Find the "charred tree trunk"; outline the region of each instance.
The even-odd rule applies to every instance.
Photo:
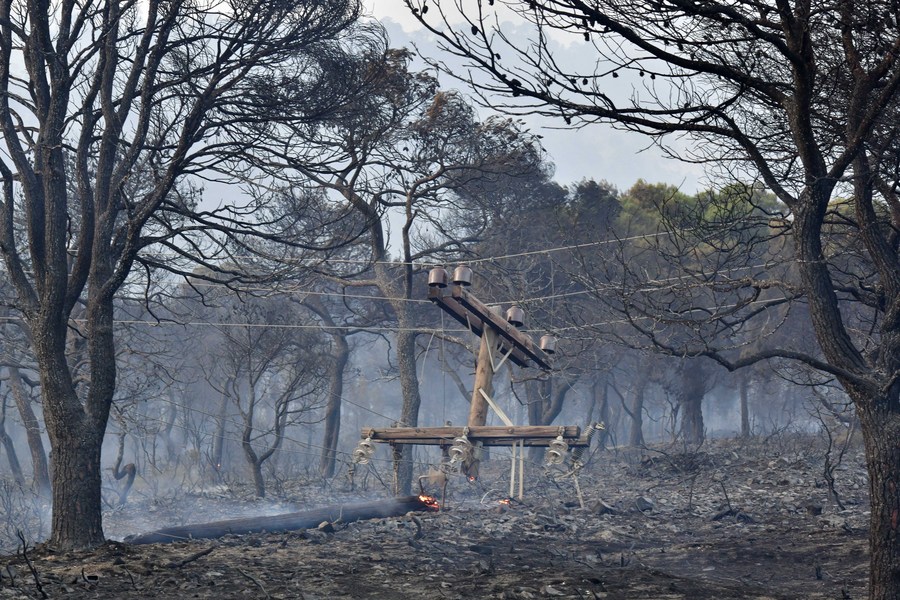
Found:
[[[858,175],[854,180],[856,191],[856,214],[861,223],[861,236],[881,276],[886,302],[879,333],[881,344],[877,351],[870,354],[872,363],[858,350],[844,323],[834,287],[824,256],[821,239],[821,229],[831,190],[824,181],[806,191],[803,199],[803,210],[796,211],[794,238],[798,257],[797,262],[809,303],[811,321],[823,353],[830,364],[839,366],[838,378],[856,407],[865,445],[871,507],[869,542],[871,570],[869,596],[871,600],[900,600],[900,462],[900,383],[896,380],[900,369],[900,270],[895,249],[886,245],[876,221],[866,180]],[[867,172],[863,158],[857,158],[854,169],[860,173]]]
[[[623,398],[623,408],[630,418],[631,425],[629,431],[629,445],[633,447],[639,447],[644,445],[643,428],[643,415],[646,392],[648,382],[645,377],[640,377],[635,383],[633,390],[633,398],[630,407],[626,406]]]
[[[595,382],[593,388],[593,402],[599,406],[598,417],[599,421],[605,425],[605,429],[601,430],[597,435],[599,448],[605,449],[609,441],[610,432],[612,429],[612,425],[610,421],[610,411],[608,387],[608,383],[605,378],[603,380]]]
[[[214,435],[211,455],[210,459],[212,468],[214,469],[216,481],[221,481],[224,455],[225,435],[227,411],[229,400],[228,396],[222,395],[218,413],[216,419],[216,426]]]
[[[870,599],[896,599],[900,594],[900,482],[900,407],[900,393],[895,389],[890,398],[879,398],[876,402],[868,401],[862,404],[865,408],[858,411],[864,439],[869,479],[869,491],[871,502],[870,530],[869,543],[871,571]]]
[[[266,490],[265,479],[262,472],[262,464],[258,459],[249,442],[245,442],[243,446],[244,450],[253,480],[255,493],[258,498],[264,498],[266,495]]]
[[[705,438],[705,430],[702,412],[702,401],[706,393],[706,374],[701,364],[697,361],[685,361],[681,368],[681,387],[678,393],[678,404],[681,410],[681,433],[685,442],[689,444],[701,444]]]
[[[113,333],[113,304],[111,296],[104,298],[91,297],[96,288],[92,286],[86,309],[87,353],[89,364],[90,386],[81,396],[75,386],[66,355],[66,323],[60,312],[40,319],[32,326],[35,353],[39,369],[45,422],[51,445],[50,469],[52,488],[52,512],[50,544],[56,548],[71,549],[84,549],[96,547],[105,541],[102,527],[101,472],[101,448],[115,389],[116,367]]]
[[[0,444],[3,448],[6,455],[11,474],[16,484],[20,486],[25,486],[25,481],[24,475],[19,461],[15,447],[12,440],[5,430],[5,428],[0,428]]]
[[[397,335],[397,359],[403,399],[403,403],[400,420],[405,426],[417,426],[421,399],[419,391],[418,377],[416,371],[415,348],[416,332],[407,331],[410,325],[404,319],[400,319],[400,330]],[[399,452],[399,463],[397,467],[397,495],[405,495],[411,493],[413,480],[413,464],[412,455],[413,445],[403,445]]]
[[[104,543],[102,526],[101,477],[100,460],[103,435],[87,423],[60,423],[51,415],[47,428],[51,433],[51,464],[53,505],[51,543],[55,547],[88,549]]]
[[[551,425],[560,413],[569,390],[574,382],[568,382],[564,385],[554,386],[555,379],[552,375],[540,380],[531,380],[526,383],[526,396],[528,404],[528,420],[530,425]],[[542,460],[543,449],[531,446],[530,455],[534,461]]]
[[[0,413],[0,442],[6,454],[11,473],[16,484],[20,486],[24,486],[25,480],[21,466],[12,440],[6,431],[5,427],[7,410],[6,399],[0,399],[2,403]]]
[[[325,408],[323,444],[320,466],[320,472],[323,477],[329,478],[334,476],[338,444],[340,435],[341,417],[341,403],[343,391],[343,382],[344,372],[350,356],[350,348],[345,336],[341,333],[332,335],[332,363],[329,370],[329,394],[327,403]]]
[[[560,413],[567,394],[574,382],[564,385],[554,386],[554,377],[550,376],[544,379],[529,381],[526,385],[526,392],[528,400],[528,416],[530,425],[551,425]]]
[[[242,416],[243,426],[241,436],[241,445],[246,462],[253,478],[255,493],[258,498],[266,497],[265,482],[262,471],[262,462],[253,445],[256,411],[257,397],[256,382],[251,375],[253,373],[252,360],[248,355],[246,391],[246,407],[239,399],[241,393],[236,391],[233,399]],[[237,382],[230,378],[230,382],[237,389]]]
[[[125,440],[127,434],[124,429],[119,433],[118,440],[118,448],[116,461],[112,469],[114,479],[118,481],[125,479],[123,486],[118,493],[119,496],[117,505],[121,507],[125,505],[136,476],[136,466],[132,463],[128,463],[123,467]]]
[[[178,412],[177,406],[178,402],[174,396],[174,392],[170,387],[169,394],[169,398],[170,404],[166,418],[165,427],[161,432],[163,436],[166,450],[166,460],[168,467],[177,464],[180,457],[178,448],[173,437],[173,431]]]
[[[41,433],[40,424],[31,405],[31,396],[26,391],[19,369],[12,366],[9,370],[9,381],[13,396],[15,402],[26,431],[26,435],[33,467],[34,482],[37,493],[45,498],[50,495],[50,478],[47,458]]]
[[[253,447],[252,441],[254,430],[255,392],[251,384],[249,393],[251,397],[248,408],[244,415],[244,424],[241,441],[244,454],[253,479],[256,496],[260,498],[264,498],[266,494],[265,480],[262,471],[263,460]]]
[[[750,438],[751,434],[749,414],[749,374],[745,372],[741,374],[739,382],[739,398],[740,406],[741,428],[741,437],[745,439]]]

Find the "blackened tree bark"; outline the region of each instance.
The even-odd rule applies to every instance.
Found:
[[[325,407],[323,445],[322,454],[320,462],[320,473],[325,477],[333,477],[335,473],[335,467],[338,443],[340,438],[341,412],[344,373],[350,357],[350,347],[344,334],[336,333],[331,336],[332,341],[331,362],[329,369],[328,400]]]
[[[548,376],[537,380],[533,379],[527,380],[526,387],[526,394],[528,405],[528,419],[529,425],[550,425],[560,413],[564,405],[565,399],[577,379],[573,381],[559,381],[558,377]]]
[[[525,383],[528,421],[529,425],[550,425],[560,413],[564,405],[566,396],[571,389],[574,382],[561,382],[558,377],[549,375],[540,379],[529,378],[526,373]],[[542,460],[543,449],[535,446],[530,449],[530,458],[535,461]]]
[[[686,444],[701,444],[705,438],[705,429],[702,410],[702,401],[707,391],[706,374],[703,365],[696,360],[685,360],[680,367],[680,386],[676,394],[681,416],[681,435]]]
[[[229,399],[227,394],[222,394],[219,400],[219,409],[216,415],[215,421],[216,425],[213,434],[212,452],[209,459],[210,465],[215,473],[216,481],[222,481],[222,469],[224,468],[225,448],[225,429],[227,422]],[[226,389],[232,385],[230,382],[226,381],[225,384]]]
[[[331,340],[330,361],[328,368],[328,394],[324,410],[322,451],[320,459],[319,471],[322,476],[328,478],[334,476],[340,436],[344,375],[350,356],[350,346],[347,338],[354,332],[346,327],[340,327],[332,316],[331,312],[317,295],[304,300],[304,305],[321,320]]]
[[[599,376],[593,383],[591,387],[592,395],[592,408],[588,416],[589,421],[593,420],[593,411],[596,406],[598,410],[598,415],[597,420],[606,427],[597,434],[597,444],[599,448],[604,449],[608,443],[614,426],[610,418],[611,414],[610,405],[609,383],[606,376]]]
[[[648,382],[645,378],[639,377],[634,383],[632,390],[632,400],[629,407],[625,405],[625,401],[623,398],[623,407],[629,416],[631,425],[629,431],[629,445],[633,447],[639,447],[644,445],[643,426],[643,420],[644,406]]]
[[[25,428],[32,463],[35,488],[39,495],[48,497],[51,491],[48,463],[41,432],[40,424],[32,407],[32,396],[25,388],[25,384],[18,367],[9,367],[9,385],[17,408]]]
[[[20,486],[24,486],[25,480],[21,465],[18,459],[18,455],[13,442],[6,430],[7,402],[7,398],[5,395],[0,398],[0,443],[7,457],[7,461],[14,481]]]
[[[746,439],[751,437],[751,430],[749,412],[749,398],[750,378],[749,373],[745,372],[739,375],[738,383],[739,389],[739,401],[741,429],[741,437]]]

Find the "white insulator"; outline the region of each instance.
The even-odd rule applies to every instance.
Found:
[[[472,443],[464,436],[455,438],[453,444],[449,450],[449,454],[451,463],[459,463],[464,462],[471,456],[472,450]]]
[[[557,345],[557,339],[554,335],[546,334],[540,338],[539,346],[546,354],[555,354]]]
[[[371,459],[375,454],[376,450],[375,445],[369,437],[364,440],[361,440],[352,453],[353,462],[364,465],[369,463]]]
[[[360,464],[364,465],[369,464],[371,457],[363,450],[357,447],[352,453],[352,458],[354,463]]]
[[[558,436],[555,440],[551,441],[545,456],[545,461],[547,464],[556,465],[561,464],[565,461],[569,446],[562,436]]]

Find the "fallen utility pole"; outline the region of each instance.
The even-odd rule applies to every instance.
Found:
[[[348,523],[363,520],[403,516],[409,512],[434,511],[438,509],[437,501],[428,496],[408,496],[355,504],[340,504],[312,510],[272,516],[244,518],[170,527],[125,538],[126,543],[137,544],[168,543],[193,539],[210,539],[217,538],[230,534],[271,533],[315,528],[324,522],[333,523],[337,522]]]
[[[447,289],[452,278],[442,266],[430,270],[428,299],[481,339],[467,427],[397,427],[385,429],[362,428],[362,439],[353,454],[354,464],[367,464],[375,454],[375,442],[389,443],[394,447],[404,444],[441,446],[451,465],[455,465],[472,480],[477,479],[482,446],[509,446],[512,451],[510,491],[512,497],[515,477],[519,478],[519,499],[524,495],[524,446],[547,446],[555,465],[564,460],[569,448],[587,447],[590,438],[583,438],[578,426],[516,426],[491,397],[493,376],[507,360],[523,367],[534,365],[546,371],[551,370],[550,355],[555,354],[557,339],[545,334],[537,345],[520,327],[524,325],[525,310],[518,306],[511,306],[503,316],[496,307],[488,306],[466,289],[471,285],[473,272],[468,266],[461,265],[454,270],[451,289]],[[486,427],[490,407],[507,426],[501,427]],[[518,451],[518,470],[515,464]]]

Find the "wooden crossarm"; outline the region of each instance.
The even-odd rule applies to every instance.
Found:
[[[485,446],[510,446],[521,441],[527,446],[546,446],[562,432],[563,439],[573,448],[585,445],[579,426],[475,426],[467,427],[423,427],[417,428],[403,427],[379,429],[366,427],[360,431],[363,438],[371,437],[372,441],[399,444],[434,445],[450,445],[456,437],[461,437],[468,428],[467,438],[473,442],[480,442]]]

